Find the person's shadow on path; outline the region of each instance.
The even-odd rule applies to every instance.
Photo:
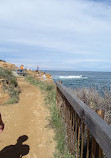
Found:
[[[28,139],[28,136],[24,135],[22,136],[21,136],[17,139],[17,143],[15,145],[11,145],[6,147],[0,151],[0,158],[23,158],[21,157],[28,154],[30,149],[28,145],[24,144],[21,144]]]

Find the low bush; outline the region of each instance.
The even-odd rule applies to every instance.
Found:
[[[0,68],[0,78],[6,79],[7,83],[11,85],[14,85],[16,88],[18,85],[17,80],[15,76],[12,75],[12,72],[6,69]]]
[[[12,103],[10,104],[14,103],[17,103],[19,99],[19,94],[20,90],[19,89],[17,80],[15,76],[13,76],[11,71],[6,69],[0,68],[0,78],[5,80],[6,82],[3,83],[3,89],[4,93],[6,91],[8,91],[10,98],[10,100],[5,103]]]
[[[5,104],[11,104],[18,103],[18,98],[14,97],[10,98],[7,102],[6,100]]]

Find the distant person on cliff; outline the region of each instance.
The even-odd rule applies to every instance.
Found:
[[[37,66],[37,73],[39,69],[39,66]]]
[[[24,69],[24,67],[23,66],[25,65],[22,65],[21,64],[20,69]]]
[[[40,77],[39,71],[38,73],[37,71],[37,76]]]
[[[44,72],[43,77],[45,80],[46,78],[46,76]]]
[[[4,127],[4,122],[3,124],[1,113],[0,116],[0,133],[3,131]]]
[[[24,68],[23,66],[25,65],[21,65],[20,68],[20,72],[22,72]]]

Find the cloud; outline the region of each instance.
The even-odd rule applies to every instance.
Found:
[[[93,64],[97,63],[100,70],[102,68],[102,64],[110,58],[111,58],[111,47],[110,43],[111,31],[111,6],[103,1],[79,0],[31,0],[6,0],[2,1],[0,0],[0,42],[2,45],[0,43],[0,57],[6,59],[8,58],[13,60],[14,55],[14,61],[20,62],[19,59],[26,64],[26,57],[30,58],[30,65],[35,60],[39,63],[44,63],[40,66],[55,67],[57,63],[60,68],[66,69],[66,65],[61,65],[61,63],[67,63],[71,64],[68,68],[77,68],[79,63],[87,62],[92,64],[92,69],[94,69]],[[87,67],[84,68],[86,71]]]
[[[104,60],[104,59],[77,59],[73,60],[65,61],[65,63],[71,63],[69,64],[73,63],[77,63],[88,62],[92,63],[90,62],[109,62]],[[111,61],[111,60],[110,59],[110,61]]]

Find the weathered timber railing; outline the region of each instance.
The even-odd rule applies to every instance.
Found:
[[[56,84],[57,90],[57,106],[58,106],[63,117],[63,119],[65,123],[67,139],[67,145],[70,151],[74,157],[79,158],[102,158],[104,157],[111,158],[111,127],[95,112],[85,104],[79,99],[68,89],[66,87],[59,83]]]
[[[16,73],[19,75],[24,76],[27,74],[26,69],[16,69]]]

